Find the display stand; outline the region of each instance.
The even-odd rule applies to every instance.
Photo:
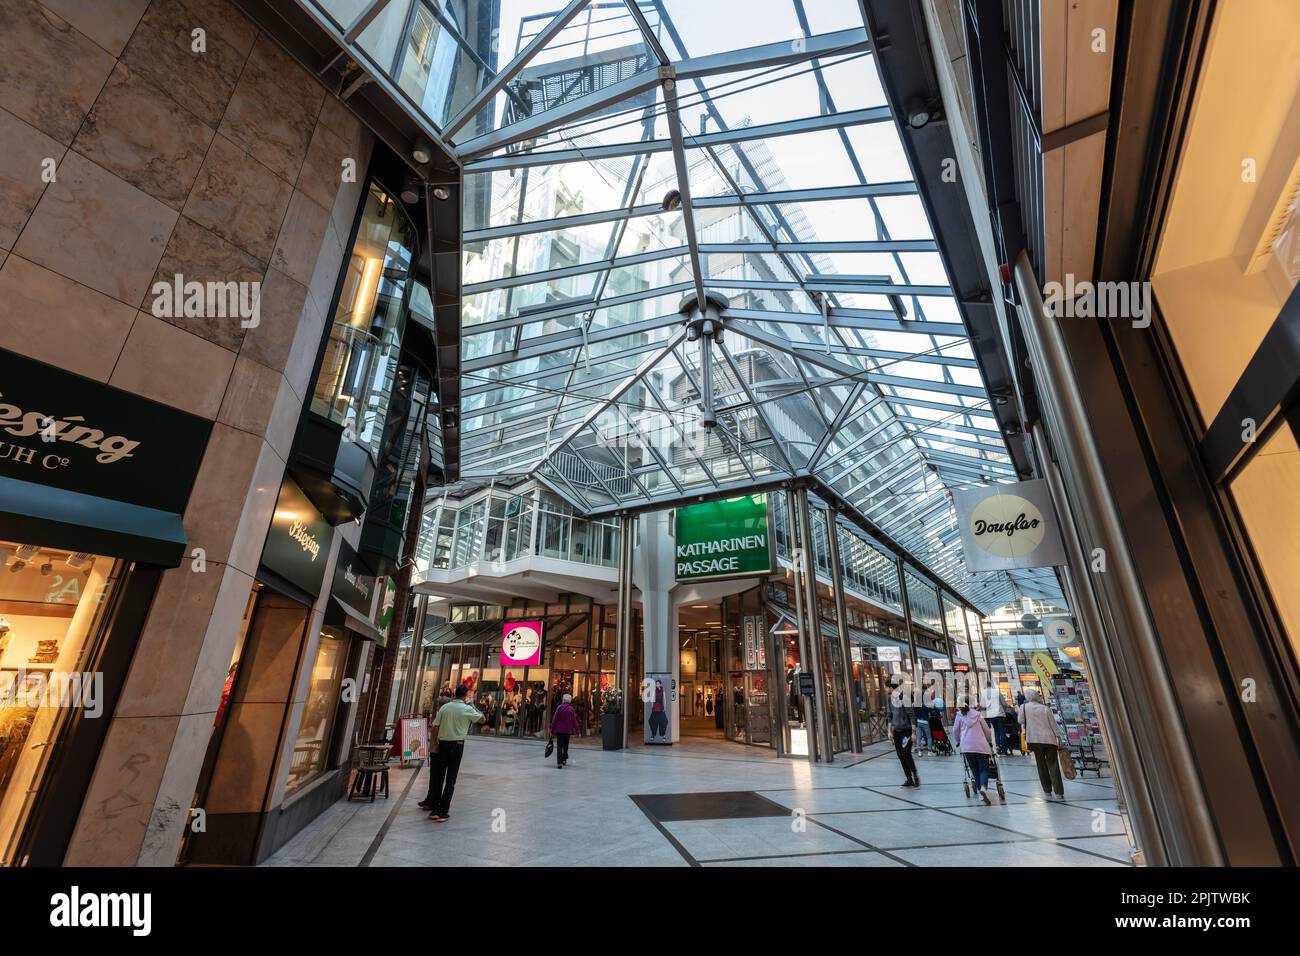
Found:
[[[1108,764],[1102,742],[1100,724],[1088,682],[1080,676],[1068,676],[1063,674],[1053,679],[1054,699],[1078,773],[1094,772],[1100,778],[1103,766]]]

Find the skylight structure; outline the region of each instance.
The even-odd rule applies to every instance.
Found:
[[[332,22],[343,41],[463,164],[460,482],[472,485],[533,476],[589,516],[806,478],[828,490],[982,609],[1000,606],[1020,595],[1060,599],[1052,570],[972,575],[964,567],[950,488],[1017,479],[878,75],[858,3],[823,0],[576,0],[559,9],[556,0],[308,0]],[[715,302],[711,335],[687,323],[702,302]],[[388,34],[409,38],[389,51]]]

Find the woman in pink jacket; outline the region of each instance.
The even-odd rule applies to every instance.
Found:
[[[987,792],[989,763],[993,734],[987,722],[977,711],[972,711],[968,703],[963,702],[953,723],[953,736],[962,755],[968,765],[977,790],[986,805],[991,803]]]
[[[580,732],[580,726],[577,715],[572,705],[572,695],[566,693],[552,716],[551,731],[555,739],[555,751],[558,769],[563,769],[568,759],[569,738],[573,734]]]

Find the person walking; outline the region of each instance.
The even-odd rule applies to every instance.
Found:
[[[1026,691],[1026,702],[1019,707],[1018,717],[1028,745],[1035,758],[1041,786],[1050,799],[1054,793],[1057,800],[1065,800],[1064,787],[1058,750],[1060,743],[1054,716],[1050,708],[1041,702],[1041,693],[1032,687]]]
[[[905,688],[899,688],[887,681],[885,686],[889,693],[892,736],[895,750],[906,777],[904,787],[920,787],[920,782],[912,752],[916,729],[915,709],[906,705],[906,698],[910,698],[910,691]]]
[[[552,718],[551,732],[555,740],[555,751],[557,763],[557,769],[563,769],[568,761],[570,735],[580,732],[580,724],[578,716],[572,704],[572,695],[565,693]]]
[[[430,779],[428,795],[419,807],[430,812],[429,819],[438,822],[448,822],[449,808],[463,755],[465,738],[472,725],[485,723],[485,715],[465,700],[469,689],[464,683],[455,690],[455,699],[440,707],[434,719],[430,735],[436,743],[430,766]]]
[[[915,708],[916,744],[918,754],[923,754],[931,748],[932,744],[929,719],[931,714],[930,707],[921,699]]]
[[[985,689],[983,695],[983,717],[992,724],[998,754],[1007,754],[1004,699],[999,689],[994,687],[991,681],[986,681]]]
[[[986,805],[991,803],[987,792],[990,754],[994,736],[985,718],[963,701],[953,722],[953,734],[958,748],[969,768],[977,791]]]

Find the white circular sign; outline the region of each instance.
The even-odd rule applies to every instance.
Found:
[[[1042,542],[1047,526],[1038,507],[1025,498],[1010,494],[990,496],[980,502],[971,513],[970,524],[973,540],[985,551],[999,558],[1022,558],[1033,552]]]
[[[521,663],[531,661],[537,654],[541,645],[541,634],[529,624],[521,624],[510,629],[503,637],[502,648],[503,653],[509,660]]]
[[[1062,647],[1077,643],[1077,632],[1069,619],[1057,618],[1046,621],[1045,630],[1046,636],[1051,643]]]

